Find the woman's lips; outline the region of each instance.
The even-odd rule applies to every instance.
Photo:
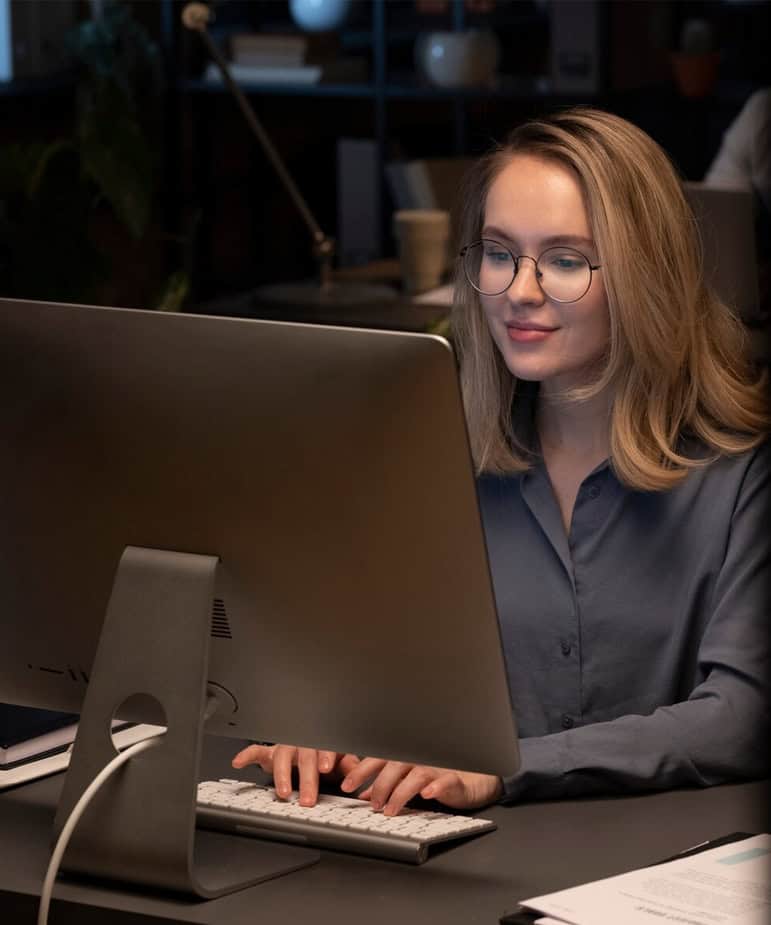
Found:
[[[555,328],[546,328],[541,326],[519,325],[506,324],[507,337],[514,342],[537,342],[545,339],[557,329]]]

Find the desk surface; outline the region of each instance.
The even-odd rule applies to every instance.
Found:
[[[326,851],[317,865],[205,904],[71,882],[58,882],[49,925],[105,923],[209,923],[241,925],[266,912],[280,915],[280,921],[321,925],[350,921],[378,925],[434,923],[445,925],[495,925],[503,912],[515,909],[518,900],[642,866],[701,842],[734,831],[765,831],[768,826],[766,783],[753,783],[698,790],[682,790],[634,797],[579,800],[490,808],[479,814],[496,820],[499,830],[445,851],[419,867]],[[34,923],[39,892],[48,858],[50,832],[62,774],[0,794],[0,920],[17,925]],[[232,775],[227,762],[235,747],[230,740],[208,740],[202,778]]]

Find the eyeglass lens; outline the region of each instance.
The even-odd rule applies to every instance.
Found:
[[[556,246],[547,249],[538,257],[536,268],[539,277],[538,281],[545,294],[555,301],[567,302],[579,300],[587,291],[591,282],[591,269],[589,261],[583,254],[568,247]],[[484,239],[467,247],[464,256],[464,270],[471,285],[481,293],[487,295],[501,294],[509,288],[517,272],[517,262],[509,250],[501,244],[491,239]]]

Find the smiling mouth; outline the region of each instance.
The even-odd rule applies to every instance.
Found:
[[[506,324],[506,328],[507,336],[510,341],[522,343],[533,343],[542,341],[549,337],[558,328],[548,328],[543,326]]]
[[[504,325],[509,329],[513,329],[519,331],[528,331],[551,332],[557,329],[556,327],[550,327],[533,323],[526,323],[508,322]]]

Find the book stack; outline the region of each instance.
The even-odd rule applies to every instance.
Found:
[[[270,33],[242,33],[231,36],[229,70],[236,82],[272,84],[315,84],[322,80],[357,82],[367,79],[367,59],[353,58],[339,58],[320,41],[312,45],[306,35]],[[214,83],[222,83],[222,77],[216,64],[210,62],[205,73],[205,80]]]
[[[34,759],[45,757],[64,750],[74,741],[77,729],[77,715],[4,704],[0,704],[0,771],[4,771]]]
[[[385,171],[395,209],[441,209],[454,213],[458,206],[458,196],[467,172],[475,162],[473,158],[455,157],[423,159],[409,161],[399,160],[392,161],[385,165]]]
[[[230,40],[230,56],[229,69],[235,81],[246,83],[276,83],[309,84],[316,83],[321,79],[322,67],[306,64],[307,39],[300,35],[243,33],[232,36]],[[217,65],[212,62],[207,66],[204,78],[207,82],[222,83],[222,77]]]
[[[308,38],[302,35],[243,33],[232,36],[230,43],[231,61],[237,65],[261,67],[301,67],[305,62],[308,49]]]

